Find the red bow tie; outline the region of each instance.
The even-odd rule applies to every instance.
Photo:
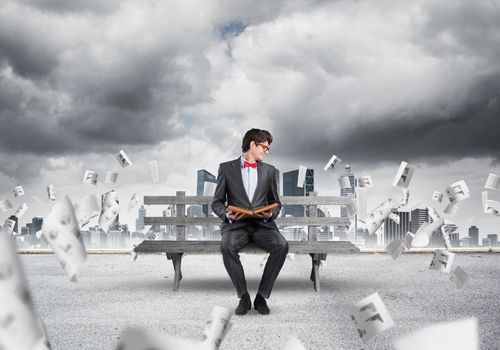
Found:
[[[250,163],[246,161],[244,161],[244,168],[249,167],[249,166],[254,169],[256,169],[258,164],[257,162],[251,163]]]

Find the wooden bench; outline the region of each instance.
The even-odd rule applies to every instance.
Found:
[[[185,217],[185,205],[210,205],[213,197],[207,196],[185,196],[184,191],[178,191],[175,196],[144,196],[144,205],[175,205],[176,211],[176,217],[144,217],[144,225],[176,225],[176,240],[145,240],[133,249],[137,253],[166,253],[167,258],[172,261],[175,273],[173,290],[178,291],[182,276],[181,265],[183,253],[196,254],[220,254],[220,241],[210,240],[185,240],[185,230],[187,225],[220,225],[221,221],[219,217]],[[302,254],[310,254],[312,261],[310,278],[314,285],[315,291],[320,292],[319,268],[321,260],[325,260],[328,254],[358,254],[360,250],[349,241],[318,241],[316,235],[318,226],[350,226],[350,218],[326,217],[317,217],[317,205],[349,205],[352,201],[347,197],[329,196],[318,196],[299,197],[285,196],[280,197],[282,205],[305,205],[308,209],[308,217],[280,217],[276,219],[277,226],[308,226],[308,241],[289,241],[289,253]],[[268,253],[254,244],[250,244],[239,253],[261,253],[266,254]]]

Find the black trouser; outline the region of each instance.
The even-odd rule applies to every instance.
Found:
[[[275,281],[285,261],[288,250],[288,243],[279,230],[263,228],[253,223],[249,223],[239,228],[225,231],[222,236],[221,243],[221,250],[225,267],[237,292],[240,299],[247,290],[246,280],[239,256],[239,251],[251,242],[270,253],[263,273],[258,292],[265,298],[269,298]]]

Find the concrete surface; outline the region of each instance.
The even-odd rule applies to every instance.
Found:
[[[457,254],[454,264],[460,265],[471,275],[470,285],[462,290],[457,290],[447,274],[428,270],[432,254],[405,254],[395,261],[385,254],[338,255],[328,257],[326,266],[321,268],[321,293],[315,293],[309,280],[310,260],[309,256],[297,256],[294,262],[287,260],[268,303],[271,309],[271,316],[261,316],[253,310],[245,316],[234,316],[232,328],[220,349],[280,349],[289,335],[296,335],[308,349],[390,349],[394,339],[431,324],[474,316],[479,318],[481,349],[500,349],[500,254],[476,254]],[[114,349],[121,330],[129,326],[140,326],[159,332],[201,340],[203,328],[213,306],[218,305],[234,308],[238,302],[223,265],[221,255],[187,255],[183,260],[183,279],[179,293],[173,292],[173,267],[163,255],[140,255],[135,263],[126,255],[90,255],[78,275],[78,282],[71,283],[53,255],[22,255],[28,278],[39,313],[46,324],[54,349]],[[394,326],[363,348],[348,313],[349,306],[375,291],[379,293],[395,322]],[[260,265],[264,255],[243,255],[242,260],[246,273],[250,294],[254,297],[263,269]]]

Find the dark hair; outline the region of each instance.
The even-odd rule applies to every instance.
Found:
[[[273,139],[272,135],[266,130],[256,129],[257,128],[252,128],[246,132],[243,138],[242,145],[242,152],[246,152],[250,149],[250,145],[251,141],[263,143],[267,141],[269,145],[272,143]]]

